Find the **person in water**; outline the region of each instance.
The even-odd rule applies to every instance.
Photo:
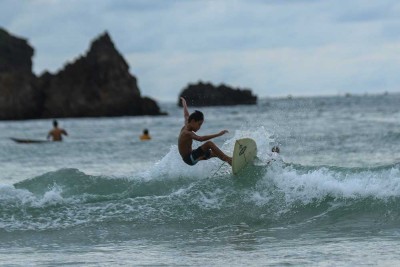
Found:
[[[151,135],[150,137],[148,129],[144,129],[143,132],[144,133],[140,136],[140,140],[144,141],[147,140],[151,140]]]
[[[58,127],[58,123],[57,120],[54,120],[53,123],[53,129],[50,131],[49,132],[47,138],[48,139],[52,138],[52,141],[62,141],[62,135],[68,136],[67,132],[63,129]]]
[[[274,146],[271,151],[271,152],[276,153],[278,153],[279,155],[280,151],[280,148],[278,146]]]
[[[232,164],[232,158],[223,153],[210,139],[221,136],[228,132],[226,129],[216,134],[214,134],[203,136],[196,135],[196,133],[201,127],[204,121],[204,116],[202,112],[195,110],[190,116],[187,107],[186,101],[182,96],[181,99],[184,113],[184,117],[185,123],[180,132],[178,142],[178,146],[179,152],[184,162],[189,165],[195,165],[198,161],[203,160],[207,160],[213,157],[217,157],[223,161]],[[193,140],[202,142],[207,141],[196,149],[192,151],[192,146]]]
[[[273,146],[271,150],[272,153],[269,154],[269,161],[268,159],[267,164],[271,164],[269,163],[277,161],[282,161],[282,159],[280,155],[280,150],[279,146]]]

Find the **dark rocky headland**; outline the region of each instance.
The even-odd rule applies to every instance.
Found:
[[[35,52],[25,39],[14,37],[0,27],[0,120],[15,120],[45,118],[76,117],[96,117],[150,115],[163,115],[158,105],[153,99],[142,97],[135,77],[129,73],[129,67],[127,63],[115,47],[108,33],[103,34],[93,41],[87,54],[68,64],[60,72],[53,74],[46,72],[38,78],[32,73],[32,57]]]
[[[200,82],[196,84],[190,84],[185,88],[181,91],[180,97],[184,97],[188,105],[193,106],[218,106],[241,105],[253,105],[257,103],[257,96],[253,95],[250,89],[246,89],[234,88],[222,84],[218,86],[215,86],[210,83]],[[178,102],[178,106],[182,106],[182,104],[179,97]]]

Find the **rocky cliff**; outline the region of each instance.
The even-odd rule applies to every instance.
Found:
[[[252,105],[257,103],[257,96],[252,94],[251,90],[247,89],[233,88],[223,85],[215,86],[210,83],[199,82],[198,84],[190,84],[185,88],[181,91],[180,97],[184,97],[190,106],[216,106],[239,105]],[[181,106],[181,102],[178,98],[178,105]]]
[[[40,116],[43,98],[40,90],[37,85],[37,79],[32,72],[32,63],[31,59],[33,55],[34,51],[25,39],[12,36],[7,32],[0,28],[0,120],[9,119],[14,120],[35,118]]]
[[[13,37],[0,28],[0,119],[20,119],[66,117],[91,117],[114,116],[143,115],[161,115],[160,108],[154,100],[141,96],[136,78],[129,73],[129,66],[122,56],[115,47],[108,33],[103,34],[92,42],[88,52],[73,62],[68,64],[60,71],[54,74],[46,72],[38,78],[32,73],[32,62],[33,50],[25,40]]]
[[[142,98],[138,87],[136,78],[129,73],[129,66],[121,55],[116,49],[108,33],[105,33],[93,42],[87,54],[78,59],[74,62],[66,65],[64,69],[54,75],[46,73],[40,77],[40,85],[44,92],[45,98],[43,114],[44,117],[62,117],[105,116],[140,115],[155,115],[160,114],[159,108],[155,101]]]

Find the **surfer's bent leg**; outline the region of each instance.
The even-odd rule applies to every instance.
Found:
[[[208,151],[206,150],[211,149],[212,153],[212,156],[216,156],[223,161],[224,161],[230,164],[231,166],[232,162],[232,158],[223,153],[212,141],[207,141],[200,147],[204,150],[202,151]]]

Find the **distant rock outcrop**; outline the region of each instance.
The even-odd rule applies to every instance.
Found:
[[[92,43],[89,51],[85,56],[81,57],[74,62],[65,66],[65,68],[55,75],[46,73],[40,77],[40,84],[43,89],[45,95],[44,110],[43,116],[48,117],[78,117],[109,116],[136,115],[160,115],[160,110],[156,102],[148,98],[144,99],[141,97],[136,78],[129,73],[129,66],[121,55],[116,49],[108,33],[105,33]]]
[[[14,120],[21,119],[64,117],[93,117],[139,115],[163,115],[155,101],[147,97],[141,97],[136,78],[130,74],[128,64],[116,49],[109,35],[105,33],[93,41],[87,54],[79,58],[74,62],[66,65],[60,72],[53,74],[46,72],[38,78],[32,73],[32,64],[33,48],[28,45],[26,40],[20,39],[12,36],[5,31],[0,29],[0,119]]]
[[[25,39],[14,37],[4,30],[0,28],[0,120],[11,119],[9,120],[28,119],[39,117],[41,112],[41,105],[43,100],[41,92],[37,86],[37,78],[32,72],[32,63],[31,59],[33,55],[34,51]]]
[[[222,84],[216,87],[210,83],[204,83],[200,82],[197,84],[190,84],[181,92],[180,97],[184,97],[188,104],[192,106],[217,106],[240,105],[252,105],[257,103],[257,96],[252,94],[251,90],[247,89],[232,88]],[[178,106],[182,106],[180,99],[178,99]]]

